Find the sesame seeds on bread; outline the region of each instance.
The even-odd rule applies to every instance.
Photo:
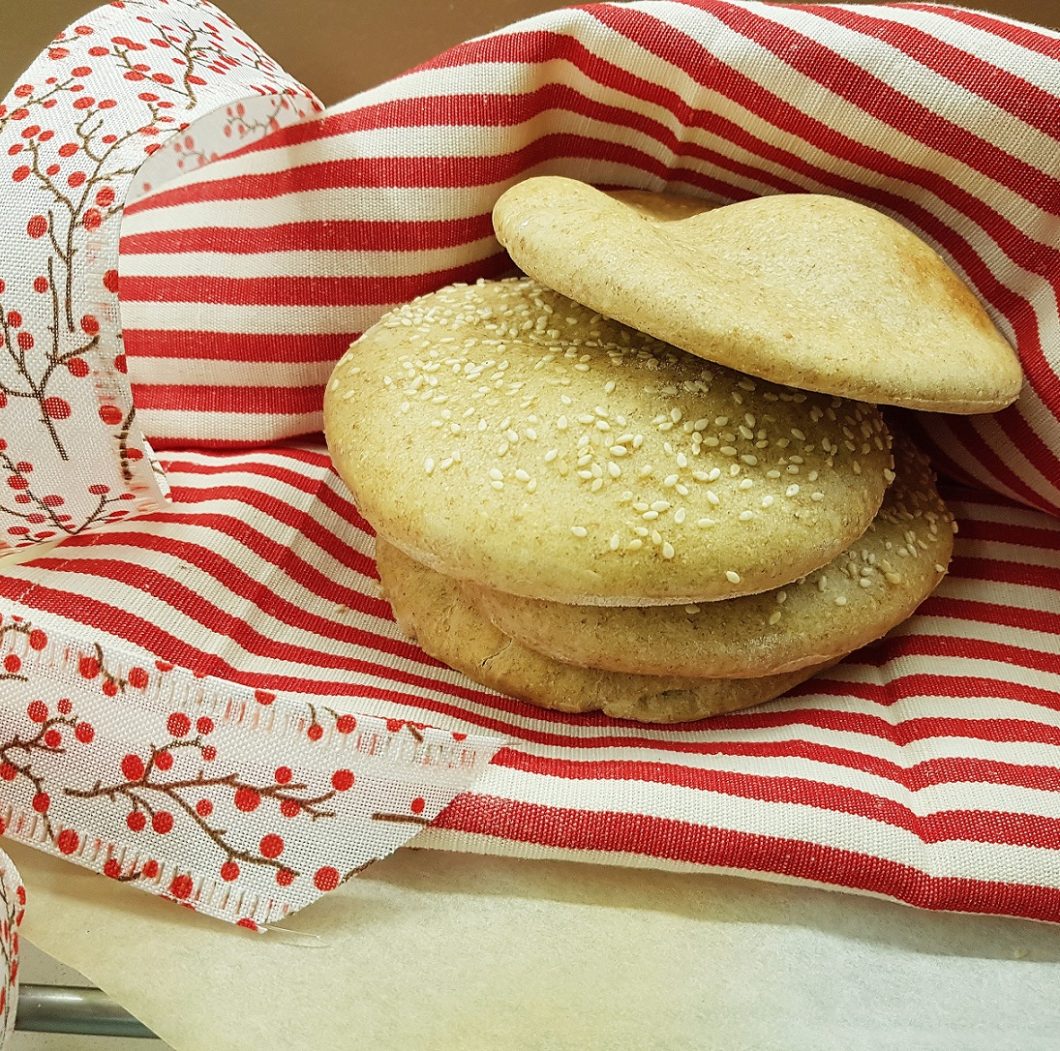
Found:
[[[889,435],[875,407],[766,383],[706,362],[608,319],[527,278],[449,287],[390,312],[352,346],[334,371],[325,396],[325,431],[337,470],[351,489],[362,513],[385,539],[436,571],[517,595],[580,605],[645,605],[716,600],[775,588],[824,566],[855,541],[871,523],[893,474]]]
[[[816,665],[866,645],[906,619],[943,578],[953,548],[953,519],[937,493],[928,461],[907,439],[895,439],[896,478],[870,528],[852,546],[805,579],[770,592],[713,603],[687,606],[605,608],[567,605],[511,596],[479,586],[465,585],[466,594],[499,631],[532,649],[565,663],[619,672],[697,677],[761,677]]]
[[[651,220],[639,209],[576,180],[547,175],[519,182],[500,197],[492,213],[497,236],[522,271],[599,312],[702,357],[775,382],[874,403],[953,413],[998,411],[1016,399],[1022,382],[1019,360],[969,288],[928,244],[881,212],[839,197],[813,194],[781,194],[743,201],[665,223]]]
[[[402,629],[426,652],[487,687],[544,707],[569,712],[602,711],[614,717],[656,723],[685,722],[751,706],[780,696],[819,669],[809,668],[778,676],[755,679],[696,679],[634,675],[585,669],[563,664],[516,643],[497,630],[463,594],[458,583],[421,565],[382,540],[377,544],[377,560],[382,586]]]

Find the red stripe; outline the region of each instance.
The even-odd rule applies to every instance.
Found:
[[[917,611],[919,616],[934,616],[1006,626],[1018,629],[1060,635],[1060,613],[1045,612],[1022,607],[968,599],[946,597],[936,594],[924,602]]]
[[[1000,543],[1024,546],[1038,550],[1060,551],[1060,530],[1043,528],[962,517],[959,521],[960,531],[958,535],[960,542],[975,541],[989,543]]]
[[[963,698],[1009,700],[1038,706],[1052,712],[1060,711],[1060,694],[1053,690],[1003,678],[919,673],[892,678],[882,683],[815,678],[809,691],[822,696],[853,697],[885,707],[910,699],[933,697],[958,701]],[[898,736],[891,739],[905,745],[911,740],[934,736],[959,736],[1002,742],[1011,739],[1057,744],[1057,728],[1049,725],[1020,719],[943,719],[934,718],[923,720],[903,720]],[[863,665],[877,668],[903,656],[934,656],[936,650],[932,646],[898,645],[914,637],[895,637],[883,644],[887,654],[881,659],[873,659],[867,649],[851,655],[841,667]],[[866,721],[862,725],[835,723],[822,728],[890,736],[886,721],[873,725]],[[960,654],[984,659],[984,652]]]
[[[254,227],[217,226],[155,231],[123,236],[120,241],[120,256],[170,254],[194,252],[221,252],[232,255],[288,251],[361,251],[400,252],[458,247],[494,236],[490,212],[464,218],[407,220],[321,219]]]
[[[363,188],[439,189],[495,185],[521,174],[534,164],[560,156],[613,161],[639,167],[643,163],[657,167],[657,162],[643,154],[633,159],[625,152],[630,148],[619,143],[570,134],[546,134],[518,150],[502,154],[445,158],[431,157],[374,157],[319,162],[272,172],[248,174],[186,185],[160,192],[150,199],[155,208],[210,201],[263,200],[306,191]]]
[[[870,664],[879,667],[888,662],[904,656],[952,657],[990,661],[1031,670],[1056,674],[1060,669],[1055,655],[1048,652],[994,642],[950,636],[941,636],[920,631],[915,634],[889,636],[866,650],[859,651],[847,659],[860,663]],[[992,696],[993,694],[966,693],[959,689],[955,692],[939,689],[936,696]],[[1060,694],[1044,691],[1047,706],[1056,707],[1060,698]],[[1017,690],[1017,684],[998,679],[1001,686],[1009,690]],[[989,689],[994,680],[990,679],[980,689]],[[955,679],[951,682],[961,682],[966,680]]]
[[[119,295],[124,302],[168,302],[220,304],[247,307],[257,306],[308,305],[315,306],[376,305],[383,306],[406,301],[454,282],[471,281],[484,276],[495,276],[512,265],[506,253],[496,253],[487,258],[428,273],[396,276],[314,276],[282,275],[246,278],[199,275],[164,277],[121,276]]]
[[[827,846],[797,839],[742,832],[680,820],[614,812],[594,812],[513,801],[494,796],[462,793],[433,822],[437,828],[564,849],[635,854],[704,866],[775,874],[799,880],[884,894],[920,908],[972,913],[997,913],[1060,922],[1060,890],[1034,885],[934,875],[919,868],[858,851]]]
[[[502,766],[549,777],[588,781],[620,779],[667,785],[772,804],[793,804],[865,818],[913,833],[925,843],[960,841],[1038,847],[1060,848],[1060,818],[1008,811],[946,810],[920,815],[898,801],[854,788],[792,776],[772,776],[650,762],[624,761],[620,762],[596,761],[591,763],[575,760],[524,755],[504,748],[491,762]]]
[[[1038,587],[1060,592],[1060,573],[1055,568],[1029,563],[1018,563],[1000,560],[959,555],[952,560],[950,570],[953,575],[961,578]]]
[[[923,29],[852,10],[824,5],[797,5],[787,7],[825,19],[891,45],[916,62],[933,70],[953,83],[987,101],[1052,138],[1060,140],[1060,98],[1005,68],[983,60],[970,51],[941,40]]]
[[[122,333],[126,354],[135,358],[191,359],[256,363],[307,364],[337,362],[360,333],[258,333],[252,334],[213,331],[168,329],[164,330],[124,328]]]
[[[246,415],[259,414],[282,415],[314,415],[322,412],[324,389],[323,385],[282,387],[249,385],[229,386],[201,384],[156,384],[135,382],[131,384],[135,404],[139,410],[164,410],[186,412],[214,412]],[[319,430],[319,423],[311,429]]]

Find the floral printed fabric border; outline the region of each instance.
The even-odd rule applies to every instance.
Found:
[[[0,686],[0,777],[3,833],[204,912],[256,929],[282,918],[403,844],[481,773],[496,749],[489,738],[432,729],[421,724],[340,713],[326,705],[289,701],[269,690],[233,688],[160,661],[145,662],[136,652],[84,643],[15,617],[0,627],[4,672]]]
[[[8,187],[0,217],[0,508],[0,547],[16,547],[80,531],[161,505],[167,488],[137,421],[126,373],[117,298],[117,241],[126,200],[320,108],[315,96],[288,76],[213,5],[186,0],[118,0],[58,35],[0,105],[0,184]]]
[[[66,637],[38,619],[22,619],[8,606],[0,615],[0,832],[212,915],[256,929],[280,919],[405,842],[476,778],[498,746],[499,740],[337,712],[262,689],[244,690],[84,638]],[[116,0],[57,36],[0,106],[0,183],[9,187],[0,214],[0,549],[68,538],[166,505],[167,485],[137,421],[126,373],[117,298],[118,235],[123,208],[137,196],[318,110],[320,104],[212,5],[194,0]]]

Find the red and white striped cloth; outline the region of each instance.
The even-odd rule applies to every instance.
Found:
[[[45,630],[68,636],[87,631],[104,646],[133,641],[153,659],[191,668],[196,675],[282,693],[295,700],[508,739],[483,777],[446,809],[416,843],[442,848],[751,874],[885,895],[926,908],[1010,914],[1060,922],[1060,675],[1055,644],[1060,632],[1060,521],[996,498],[955,490],[948,494],[961,525],[951,576],[914,618],[887,638],[768,706],[670,729],[550,712],[495,695],[441,666],[403,638],[378,590],[371,535],[319,445],[294,445],[252,452],[182,452],[166,461],[175,507],[78,538],[0,575],[0,602],[21,602]]]
[[[302,124],[282,130],[127,207],[121,244],[120,295],[132,386],[145,431],[165,453],[173,506],[76,538],[0,575],[0,600],[64,635],[88,629],[199,673],[316,702],[331,697],[366,713],[508,738],[481,781],[447,808],[417,842],[436,847],[739,873],[884,895],[922,907],[1060,920],[1060,520],[1060,217],[1060,36],[986,15],[922,4],[859,8],[660,1],[555,11],[453,49],[426,65]],[[915,420],[951,473],[980,487],[949,491],[961,528],[952,572],[940,591],[895,633],[767,707],[667,729],[547,712],[492,694],[437,664],[402,638],[378,592],[369,530],[333,472],[320,441],[280,442],[319,431],[322,384],[345,345],[391,305],[453,281],[497,273],[508,265],[490,232],[489,209],[512,181],[547,171],[607,184],[693,192],[724,201],[783,191],[837,192],[885,210],[933,242],[972,285],[1019,350],[1028,379],[1019,405],[993,418]]]

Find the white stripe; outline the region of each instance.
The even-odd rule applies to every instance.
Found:
[[[980,602],[992,602],[1008,607],[1013,610],[1030,610],[1057,615],[1060,610],[1060,594],[1056,590],[1029,586],[991,583],[987,584],[980,580],[959,578],[950,574],[937,594],[945,597]],[[1029,562],[1036,564],[1036,553]],[[1018,565],[1027,565],[1027,562],[1020,563],[1013,560]]]
[[[253,387],[267,381],[267,387],[289,388],[300,393],[306,386],[324,386],[341,353],[333,361],[315,362],[256,362],[227,358],[185,358],[138,356],[130,360],[128,371],[133,385],[174,385],[180,387],[216,386]],[[181,412],[185,418],[183,426],[188,427],[187,409],[142,409],[153,421],[159,412]],[[231,415],[246,417],[250,409],[234,410]],[[317,413],[306,413],[303,417],[317,419]],[[174,399],[178,407],[182,399],[178,392]],[[277,408],[282,407],[282,399],[278,398],[275,404]],[[260,424],[255,421],[255,429],[260,429]],[[154,436],[158,432],[146,428]]]
[[[492,236],[452,248],[414,249],[411,245],[407,251],[336,251],[327,249],[299,251],[269,251],[267,245],[262,245],[262,251],[252,254],[228,254],[221,250],[210,252],[135,254],[122,255],[122,277],[184,277],[195,275],[230,277],[234,279],[309,275],[320,278],[370,274],[374,276],[402,276],[426,274],[474,261],[484,260],[500,251],[499,242]],[[123,318],[136,317],[137,310],[147,313],[155,304],[136,301],[122,303]],[[132,321],[125,321],[130,328],[143,327]]]
[[[153,331],[194,331],[256,334],[265,333],[302,333],[339,334],[361,332],[372,324],[387,310],[389,305],[352,306],[272,305],[267,306],[189,302],[152,302],[138,303],[126,301],[122,303],[123,328]],[[199,425],[198,432],[207,435],[212,432]]]
[[[152,440],[203,442],[205,436],[210,442],[255,443],[264,440],[278,441],[318,432],[322,429],[322,413],[300,414],[196,411],[192,414],[187,409],[138,409],[138,421]]]

